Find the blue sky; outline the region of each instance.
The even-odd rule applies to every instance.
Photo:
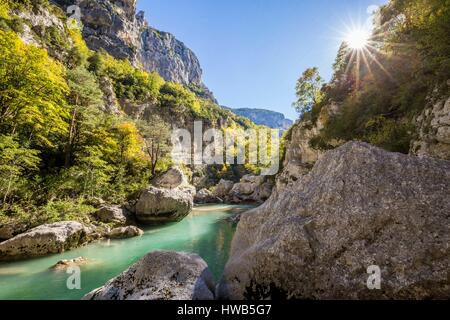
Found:
[[[331,75],[331,67],[342,38],[346,25],[364,23],[369,17],[367,10],[368,6],[384,4],[388,0],[138,0],[138,8],[145,11],[150,25],[173,34],[195,52],[201,63],[204,74],[203,78],[205,83],[214,93],[220,104],[235,108],[264,108],[284,113],[289,118],[294,119],[298,116],[291,106],[295,98],[295,82],[303,71],[310,66],[318,66],[324,78],[328,80]]]

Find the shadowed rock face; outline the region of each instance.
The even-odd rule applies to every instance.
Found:
[[[381,299],[399,299],[450,298],[450,247],[449,217],[450,211],[450,162],[386,152],[366,144],[352,142],[325,154],[315,165],[311,172],[301,176],[288,187],[277,188],[265,204],[243,215],[232,244],[231,256],[217,291],[219,299],[301,298],[314,299],[360,299],[364,298]],[[375,264],[381,268],[381,290],[369,290],[366,285],[368,277],[367,268]]]
[[[119,276],[111,280],[102,287],[91,292],[82,299],[86,300],[210,300],[214,299],[214,282],[213,277],[206,264],[198,255],[191,254],[161,251],[157,251],[148,254],[143,258]]]

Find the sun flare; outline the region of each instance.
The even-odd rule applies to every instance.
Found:
[[[356,50],[361,50],[368,46],[370,37],[370,35],[369,31],[365,30],[361,28],[362,29],[358,29],[350,30],[346,36],[345,40],[347,44],[351,49]]]

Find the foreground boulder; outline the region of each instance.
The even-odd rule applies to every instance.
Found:
[[[301,177],[288,188],[276,189],[270,199],[260,207],[243,214],[233,241],[231,256],[217,291],[220,299],[304,298],[309,299],[450,299],[450,239],[449,224],[450,202],[450,162],[428,158],[422,158],[387,152],[363,143],[352,142],[325,154],[315,165],[311,172]],[[381,271],[381,290],[369,290],[367,284],[369,276],[368,268],[372,266],[378,266]]]
[[[128,226],[126,227],[121,227],[113,229],[109,232],[108,237],[108,238],[113,239],[123,239],[141,236],[145,233],[140,229],[134,226]]]
[[[67,221],[50,224],[42,225],[30,230],[0,244],[0,261],[4,261],[41,256],[54,253],[60,253],[75,248],[88,242],[90,238],[88,229],[80,223],[73,221]]]
[[[214,299],[214,290],[215,286],[213,277],[206,264],[199,256],[192,254],[161,251],[157,251],[148,254],[135,264],[119,276],[111,280],[102,287],[93,291],[85,296],[83,300],[210,300]]]
[[[191,212],[193,205],[193,196],[191,193],[181,189],[163,189],[152,187],[150,187],[141,193],[140,197],[136,204],[135,209],[136,217],[139,222],[147,224],[151,224],[169,222],[175,222],[180,221]]]

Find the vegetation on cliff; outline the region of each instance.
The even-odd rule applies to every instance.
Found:
[[[0,223],[15,220],[25,221],[30,226],[48,222],[69,219],[81,220],[101,199],[110,203],[122,203],[148,183],[149,179],[168,168],[171,161],[168,155],[170,140],[170,116],[180,114],[215,124],[222,122],[243,127],[254,126],[251,122],[219,107],[209,100],[201,98],[182,85],[164,81],[160,75],[133,67],[129,61],[114,58],[104,51],[95,52],[88,49],[79,30],[67,28],[65,13],[45,0],[37,1],[18,1],[0,0]],[[38,28],[22,17],[21,13],[36,14],[45,9],[61,21],[55,26]],[[137,109],[142,103],[152,106],[152,115],[144,117],[138,117],[124,109],[124,104]],[[107,100],[114,100],[117,108],[114,112],[107,109]],[[33,41],[22,41],[24,29],[31,33]],[[111,93],[105,87],[105,83],[111,84]]]
[[[386,6],[382,7],[378,15],[372,36],[365,47],[356,49],[343,44],[339,51],[334,68],[335,73],[331,82],[322,87],[319,101],[310,98],[317,97],[316,86],[310,85],[302,79],[298,80],[305,86],[297,86],[299,101],[296,106],[302,113],[302,118],[314,124],[322,113],[327,120],[319,135],[310,140],[310,145],[314,148],[324,150],[334,148],[337,140],[341,143],[352,140],[361,140],[391,151],[409,153],[412,139],[416,136],[413,120],[432,100],[449,94],[450,64],[450,2],[446,0],[391,0]],[[327,107],[333,104],[338,105],[338,112],[328,114]]]

